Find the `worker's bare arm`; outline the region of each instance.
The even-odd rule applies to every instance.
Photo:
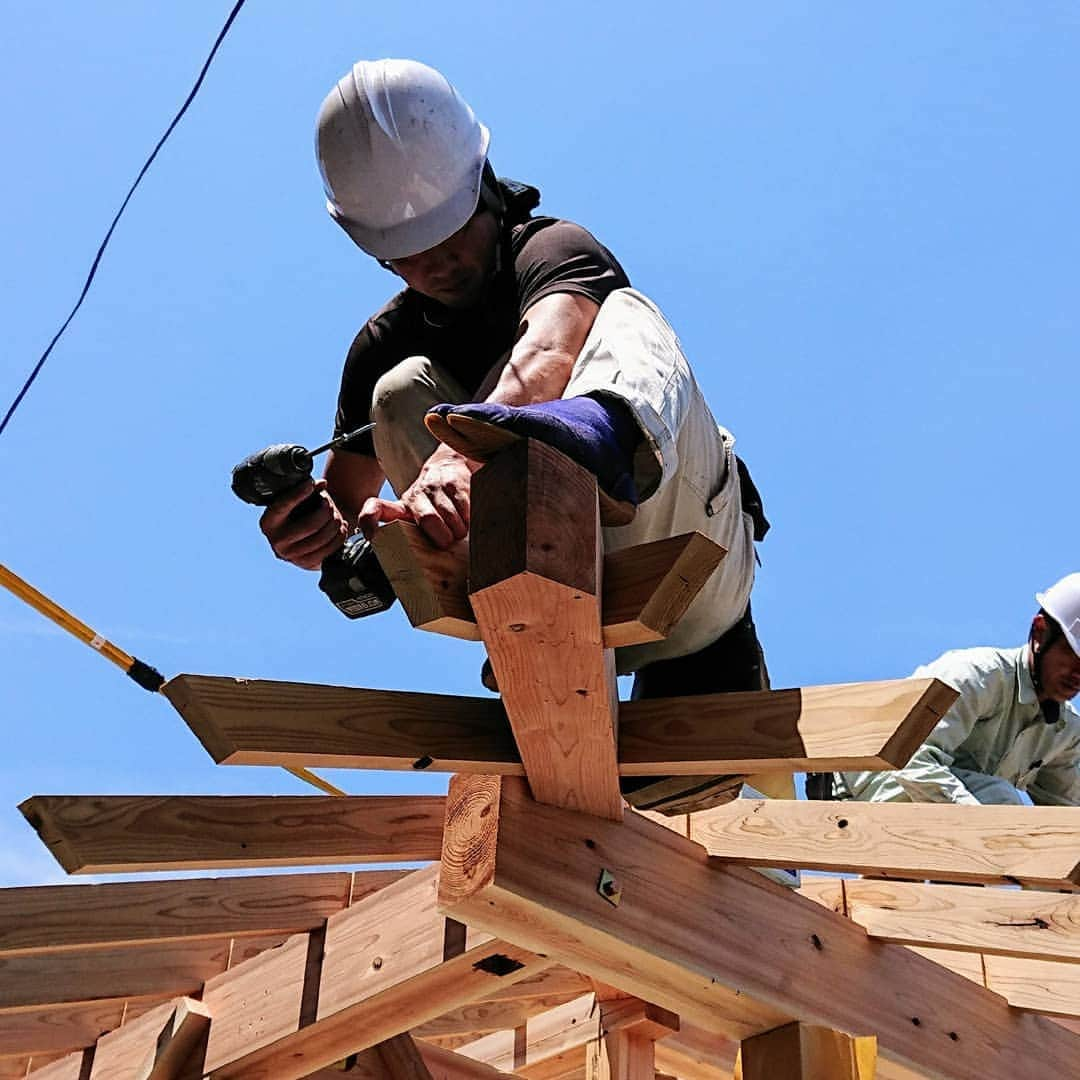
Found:
[[[575,294],[559,293],[544,297],[525,311],[516,342],[506,358],[493,368],[477,393],[477,400],[489,400],[512,405],[524,405],[557,399],[563,395],[574,365],[600,307],[589,298]],[[470,517],[470,481],[474,466],[454,450],[442,444],[424,463],[416,480],[397,501],[371,498],[359,515],[359,525],[369,537],[379,524],[404,518],[415,521],[435,545],[444,549],[467,535]]]
[[[324,480],[306,482],[278,500],[266,509],[260,519],[260,527],[276,556],[304,569],[317,570],[325,558],[339,548],[352,531],[361,507],[378,492],[384,479],[382,470],[376,459],[364,455],[330,452]],[[319,505],[298,521],[288,521],[288,515],[313,492],[320,493]]]

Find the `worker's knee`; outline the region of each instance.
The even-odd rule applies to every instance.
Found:
[[[433,402],[435,382],[433,378],[431,361],[423,356],[412,356],[403,360],[379,377],[375,384],[372,399],[372,419],[378,424],[392,424],[406,418],[422,415]]]

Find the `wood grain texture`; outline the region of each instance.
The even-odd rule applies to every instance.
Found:
[[[101,1036],[96,1046],[90,1080],[171,1080],[179,1075],[193,1053],[205,1038],[210,1024],[210,1013],[203,1004],[190,998],[181,998],[158,1007],[116,1030]]]
[[[119,1026],[124,1016],[125,1009],[123,1000],[112,1000],[62,1008],[45,1008],[0,1014],[0,1055],[29,1055],[66,1053],[92,1046],[100,1035]]]
[[[433,1080],[506,1080],[514,1074],[502,1072],[490,1066],[452,1051],[420,1042],[418,1049]]]
[[[794,1023],[744,1040],[741,1049],[742,1080],[868,1080],[874,1080],[876,1061],[876,1041],[873,1036],[859,1037],[812,1025]]]
[[[524,440],[500,454],[473,477],[470,564],[471,600],[533,794],[541,801],[616,820],[622,816],[616,748],[618,702],[613,653],[603,647],[600,625],[601,539],[595,478],[563,456],[539,444]]]
[[[805,1022],[851,1032],[875,1032],[881,1054],[939,1076],[1020,1075],[1036,1055],[1051,1076],[1070,1070],[1080,1044],[1045,1019],[1012,1011],[1001,999],[903,948],[874,942],[852,922],[755,874],[716,863],[700,846],[633,814],[618,825],[535,803],[519,780],[458,777],[451,784],[440,892],[442,910],[483,930],[505,936],[679,1014],[686,1021],[741,1040],[799,1017]],[[613,872],[623,888],[618,908],[596,894],[600,870]]]
[[[613,552],[604,558],[602,613],[604,647],[612,648],[658,640],[669,634],[726,552],[701,533],[690,533]],[[416,524],[397,521],[378,529],[373,542],[378,556],[413,627],[467,640],[481,640],[469,598],[469,549],[467,539],[444,551],[432,547]]]
[[[16,1077],[33,1076],[35,1080],[89,1080],[93,1059],[93,1046],[84,1050],[62,1055],[57,1059],[51,1061],[52,1055],[37,1055],[27,1060],[26,1069],[22,1072],[0,1073],[6,1079]]]
[[[0,957],[0,1013],[39,1006],[90,1003],[96,1000],[136,997],[164,997],[198,993],[206,979],[228,969],[231,939],[217,938],[123,947],[87,948],[56,953]]]
[[[216,1078],[296,1080],[450,1010],[491,996],[497,989],[538,973],[552,963],[508,943],[465,932],[435,912],[436,867],[416,872],[328,919],[322,948],[313,952],[309,935],[302,935],[207,983],[203,998],[214,1016],[206,1056],[206,1073]]]
[[[442,796],[268,796],[33,796],[18,807],[68,873],[110,873],[131,871],[430,860],[439,857],[444,807]]]
[[[605,647],[621,647],[665,638],[684,615],[690,604],[725,556],[726,550],[699,532],[693,532],[619,550],[606,556],[603,564],[602,614]]]
[[[467,538],[444,550],[433,547],[417,525],[404,521],[391,523],[378,529],[372,541],[377,557],[413,627],[466,640],[479,640],[480,636],[468,597],[467,581],[469,556]]]
[[[353,875],[346,873],[314,873],[11,888],[0,890],[0,958],[21,953],[62,951],[90,945],[102,946],[203,937],[228,938],[246,934],[291,933],[318,925],[329,915],[345,907],[353,890]],[[357,874],[356,897],[401,877],[400,871],[371,871]]]
[[[996,955],[1080,962],[1080,895],[997,888],[974,889],[962,886],[851,879],[844,884],[850,917],[864,927],[872,937],[901,944],[948,948]]]
[[[180,674],[162,688],[217,764],[457,771],[475,771],[521,775],[523,771],[504,708],[497,699],[348,688],[307,684]]]
[[[1021,883],[1044,888],[1071,888],[1080,882],[1080,807],[973,806],[924,804],[739,800],[693,816],[690,835],[712,855],[738,864],[863,873],[878,877],[900,877],[974,883]]]
[[[1056,961],[993,955],[983,955],[984,980],[987,988],[1003,996],[1013,1007],[1065,1018],[1080,1018],[1080,965]]]
[[[695,775],[701,773],[744,773],[774,769],[788,771],[876,770],[902,768],[924,741],[957,694],[937,679],[903,680],[625,702],[619,707],[619,765],[622,775]]]
[[[739,1042],[721,1034],[708,1031],[696,1025],[689,1024],[681,1018],[680,1030],[665,1037],[655,1044],[655,1063],[658,1071],[671,1074],[686,1080],[716,1080],[717,1074],[724,1078],[732,1072],[739,1047]]]

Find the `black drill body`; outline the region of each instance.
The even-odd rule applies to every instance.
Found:
[[[342,548],[327,557],[322,564],[319,587],[342,613],[353,619],[387,610],[395,600],[394,591],[379,563],[371,544],[360,534],[348,538]],[[237,497],[250,504],[266,507],[312,476],[314,454],[297,444],[275,444],[245,459],[233,469],[231,486]],[[290,511],[288,521],[299,521],[319,508],[320,494],[314,493]]]

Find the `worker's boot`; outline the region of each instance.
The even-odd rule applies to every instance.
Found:
[[[525,406],[511,406],[490,402],[437,405],[425,415],[425,424],[434,436],[471,460],[484,462],[521,437],[535,439],[563,453],[597,477],[602,524],[609,526],[628,524],[636,512],[637,494],[633,476],[634,451],[643,436],[630,410],[618,399],[604,395],[599,397],[575,397]]]
[[[769,676],[749,606],[742,618],[715,642],[692,655],[654,663],[636,673],[633,694],[635,700],[769,689]],[[656,811],[671,816],[701,811],[732,801],[739,796],[745,777],[740,775],[620,778],[623,797],[636,809]]]

